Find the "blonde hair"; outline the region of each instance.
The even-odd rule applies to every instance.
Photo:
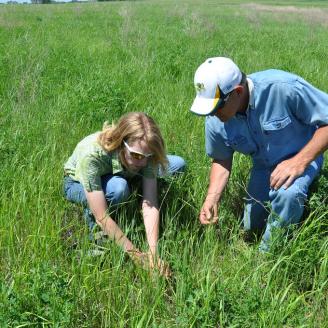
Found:
[[[102,131],[98,137],[98,142],[106,152],[118,151],[120,159],[124,166],[126,166],[125,156],[123,156],[124,147],[123,140],[129,144],[139,140],[142,140],[146,142],[150,151],[154,155],[150,157],[153,165],[160,165],[165,170],[168,162],[166,157],[165,144],[158,126],[152,118],[146,114],[141,112],[132,112],[122,116],[116,124],[109,125],[108,122],[104,123]]]

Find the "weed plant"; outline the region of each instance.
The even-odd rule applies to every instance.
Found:
[[[285,69],[300,75],[319,88],[328,92],[327,50],[328,44],[327,34],[328,10],[325,1],[264,1],[250,4],[240,1],[144,1],[50,5],[0,5],[0,164],[0,327],[305,327],[328,327],[328,258],[327,217],[328,167],[313,186],[302,224],[286,238],[281,238],[270,255],[258,254],[258,242],[246,243],[239,227],[250,164],[248,157],[236,155],[231,180],[220,209],[220,220],[216,226],[201,227],[198,221],[198,212],[206,192],[210,162],[205,153],[204,142],[204,120],[187,112],[194,97],[193,75],[196,68],[208,57],[220,55],[232,57],[246,73],[271,68]],[[105,120],[115,120],[126,112],[144,111],[153,116],[160,126],[166,141],[168,152],[183,156],[188,164],[188,171],[182,178],[160,182],[161,224],[160,254],[170,264],[174,273],[173,278],[167,281],[136,268],[113,243],[106,245],[104,254],[97,257],[88,256],[92,249],[79,207],[68,203],[62,197],[63,164],[81,138],[101,128]],[[138,197],[133,197],[116,211],[115,218],[134,242],[142,249],[146,247]]]

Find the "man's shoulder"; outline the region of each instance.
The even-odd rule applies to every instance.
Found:
[[[266,70],[253,73],[247,76],[250,78],[254,84],[266,84],[287,83],[292,83],[296,81],[299,77],[296,75],[292,73],[277,69],[270,69]]]
[[[229,121],[224,123],[225,122],[220,121],[220,119],[215,116],[207,116],[205,120],[205,137],[206,139],[210,138],[216,138],[220,137],[224,139],[227,137],[227,131],[234,131],[238,129],[239,125],[238,119],[234,117],[232,117]]]
[[[218,131],[222,129],[224,125],[224,123],[219,120],[216,116],[206,116],[205,121],[205,129],[208,130],[213,130]]]

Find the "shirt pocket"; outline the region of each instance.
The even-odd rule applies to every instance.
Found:
[[[226,146],[230,147],[234,150],[244,154],[253,154],[256,150],[256,146],[251,142],[244,136],[240,135],[238,135],[227,139],[225,142]]]
[[[263,130],[264,135],[267,137],[267,140],[269,144],[280,145],[286,144],[292,137],[292,133],[290,129],[291,119],[289,116],[284,116],[286,117],[279,118],[265,122],[262,124]]]

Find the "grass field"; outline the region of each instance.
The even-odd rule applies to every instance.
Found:
[[[214,227],[201,227],[198,221],[198,212],[205,194],[210,161],[204,153],[204,120],[188,112],[194,96],[193,75],[196,68],[208,57],[220,55],[230,57],[247,73],[269,68],[278,68],[297,73],[322,90],[328,92],[327,50],[328,46],[328,6],[326,1],[267,1],[247,3],[240,1],[145,1],[47,5],[0,5],[0,187],[0,327],[304,327],[328,327],[328,166],[313,188],[302,226],[270,255],[260,255],[257,250],[258,244],[246,244],[239,226],[250,163],[245,156],[235,156],[233,174],[220,209],[220,223]],[[103,257],[88,257],[90,247],[80,208],[66,202],[62,196],[63,164],[82,137],[101,128],[105,120],[115,120],[124,113],[135,110],[148,112],[159,123],[167,144],[168,152],[182,155],[188,161],[188,173],[181,179],[161,183],[160,197],[162,222],[160,252],[173,269],[175,277],[170,281],[153,278],[133,265],[113,243]],[[145,239],[138,198],[134,197],[115,217],[134,242],[145,250]]]

